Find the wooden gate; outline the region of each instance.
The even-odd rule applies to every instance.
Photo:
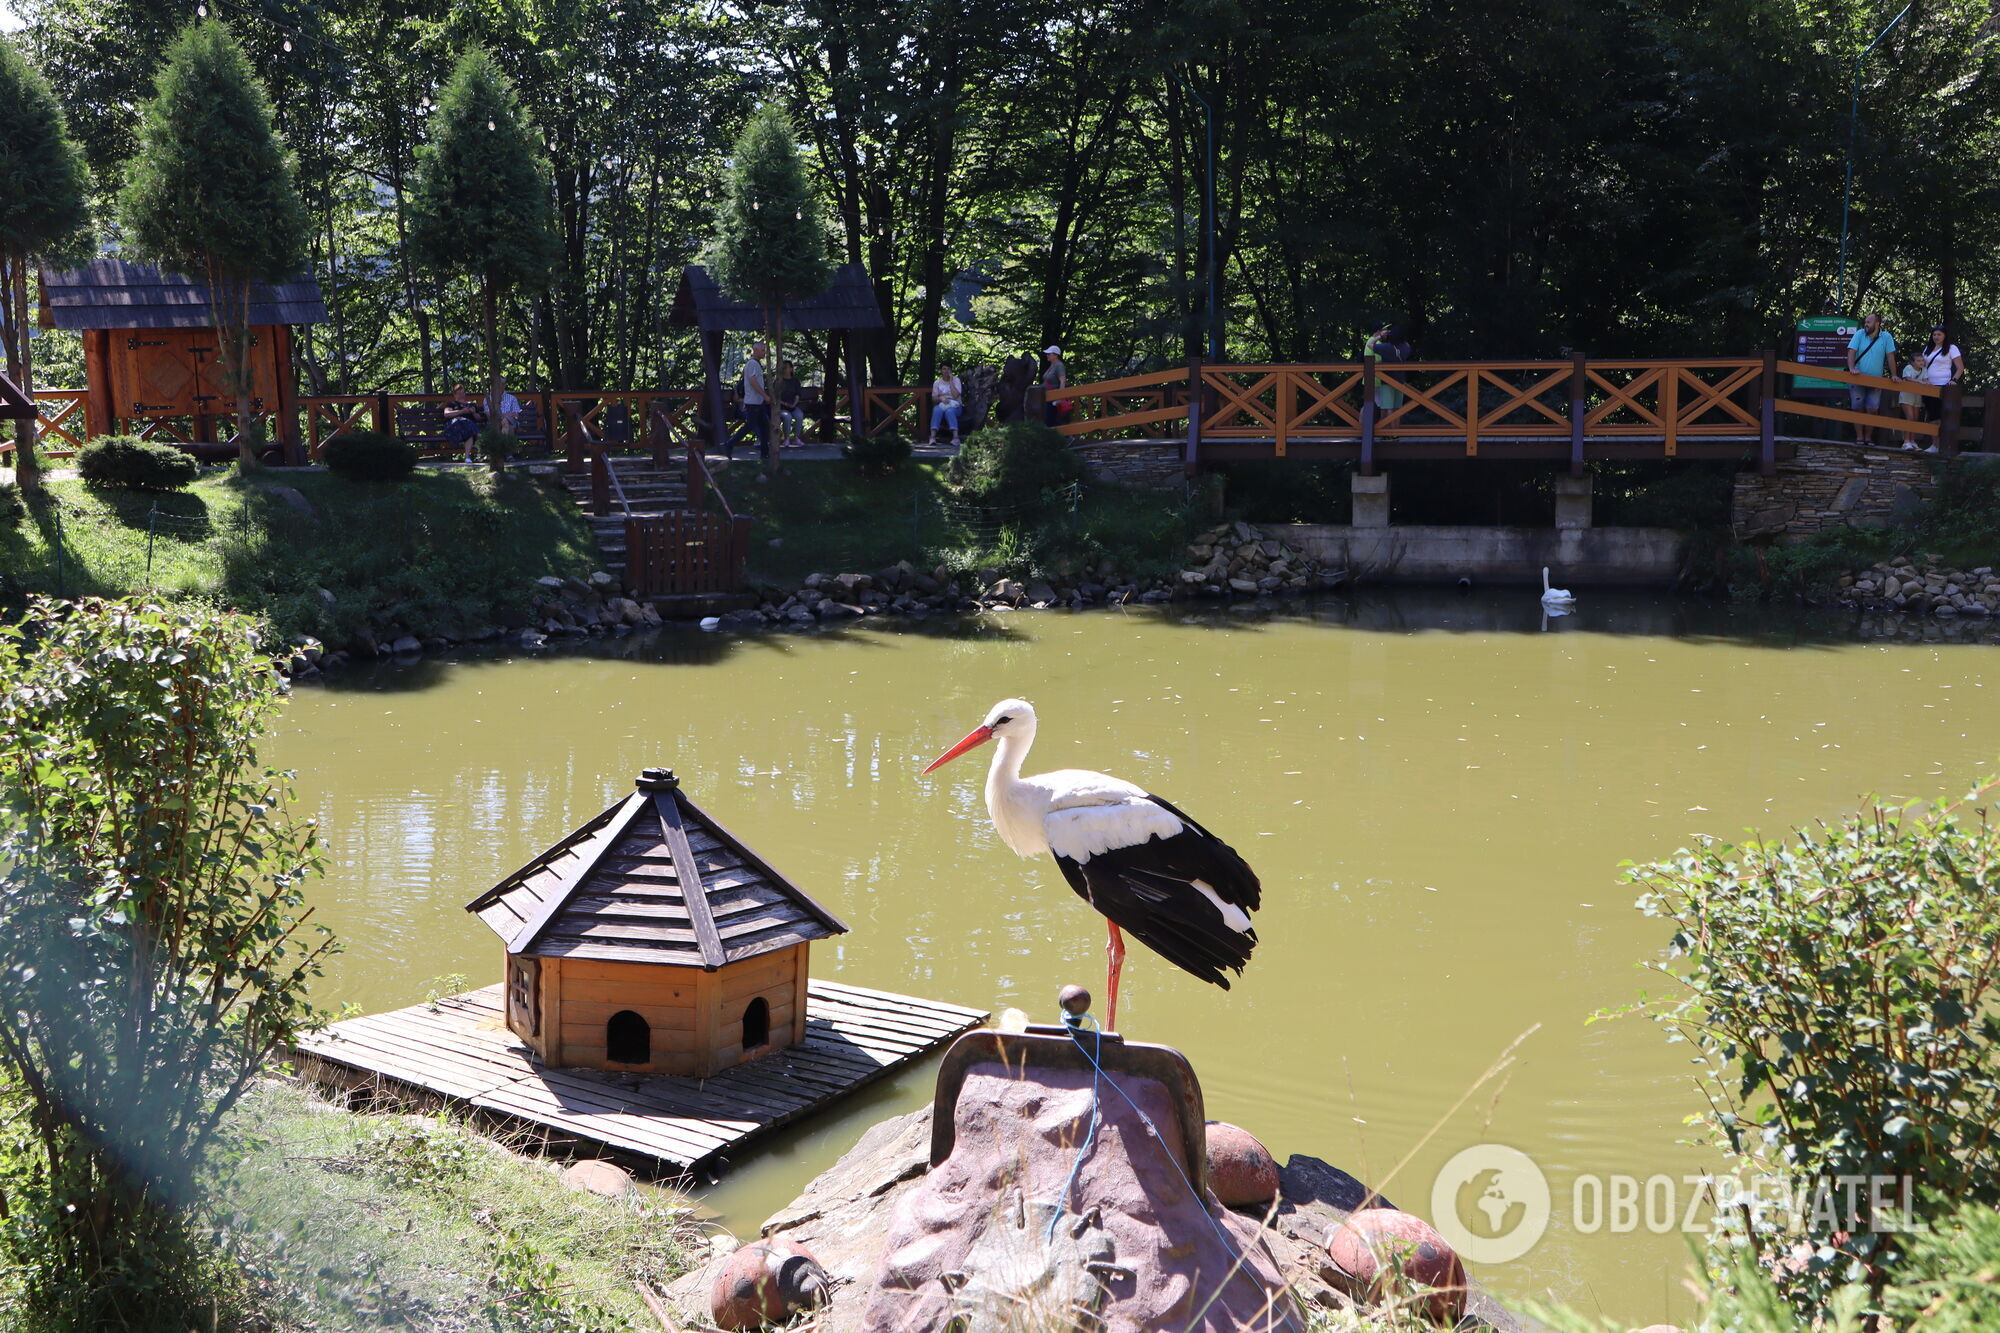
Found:
[[[737,592],[742,586],[750,522],[747,517],[730,518],[691,510],[678,510],[656,515],[634,516],[627,518],[626,582],[634,595],[642,597],[725,594]]]

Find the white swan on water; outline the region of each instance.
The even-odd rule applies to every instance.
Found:
[[[1543,566],[1542,571],[1543,590],[1541,596],[1541,602],[1545,607],[1554,608],[1558,607],[1565,608],[1573,606],[1576,600],[1572,593],[1564,589],[1550,587],[1549,567]]]

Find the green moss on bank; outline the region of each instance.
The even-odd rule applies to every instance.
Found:
[[[621,1329],[656,1326],[635,1284],[664,1285],[690,1267],[689,1250],[700,1234],[677,1197],[653,1188],[613,1200],[564,1186],[556,1163],[514,1153],[447,1118],[346,1113],[291,1083],[259,1086],[235,1121],[245,1149],[223,1173],[215,1208],[247,1262],[251,1305],[273,1328],[410,1328],[442,1333],[464,1330]]]
[[[506,619],[510,610],[525,606],[537,576],[588,573],[598,559],[589,529],[568,497],[519,474],[496,479],[481,470],[422,471],[397,484],[358,483],[322,472],[283,471],[246,478],[232,468],[208,470],[188,491],[158,495],[88,488],[74,478],[53,479],[17,525],[0,528],[0,599],[35,594],[120,596],[151,591],[171,598],[204,597],[268,618],[280,635],[311,634],[334,644],[344,642],[373,615],[418,635],[453,635]]]

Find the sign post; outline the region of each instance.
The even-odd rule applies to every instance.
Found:
[[[1797,325],[1793,360],[1799,363],[1845,370],[1848,344],[1860,324],[1852,316],[1802,316]],[[1821,394],[1836,394],[1846,387],[1840,382],[1811,376],[1793,375],[1792,390]]]

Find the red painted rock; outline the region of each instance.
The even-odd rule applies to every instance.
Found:
[[[711,1316],[719,1328],[732,1331],[755,1329],[786,1320],[803,1311],[823,1304],[830,1289],[830,1278],[807,1249],[781,1238],[755,1240],[730,1255],[713,1277],[710,1295]]]
[[[1259,1140],[1241,1128],[1225,1122],[1209,1121],[1206,1125],[1206,1146],[1209,1187],[1223,1204],[1230,1207],[1265,1207],[1277,1198],[1279,1190],[1279,1169],[1272,1155]]]
[[[1435,1322],[1455,1323],[1463,1309],[1466,1283],[1464,1267],[1455,1252],[1429,1224],[1410,1214],[1386,1207],[1356,1211],[1329,1237],[1328,1250],[1333,1263],[1356,1282],[1364,1299],[1375,1305],[1397,1298],[1409,1302]]]

